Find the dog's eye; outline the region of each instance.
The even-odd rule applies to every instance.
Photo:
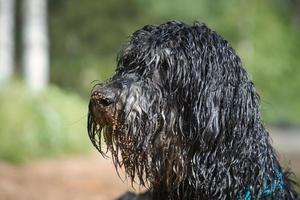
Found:
[[[129,59],[128,57],[124,59],[122,63],[122,65],[125,69],[126,68],[130,65],[131,62],[130,57]]]
[[[168,62],[166,60],[162,62],[161,67],[163,71],[168,71],[169,67]]]

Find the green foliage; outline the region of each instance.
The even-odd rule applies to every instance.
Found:
[[[273,11],[276,9],[269,8],[267,3],[262,2],[258,2],[255,11],[255,17],[252,23],[252,28],[249,24],[248,36],[239,45],[238,52],[240,51],[244,61],[262,97],[263,112],[268,122],[275,123],[282,123],[299,124],[300,120],[299,116],[300,112],[300,95],[297,91],[300,86],[300,72],[299,68],[300,42],[298,39],[300,32],[293,27],[288,20],[289,19]]]
[[[74,94],[66,92],[54,86],[51,87],[38,96],[32,94],[20,83],[16,83],[0,91],[0,142],[0,159],[15,162],[19,162],[43,156],[52,156],[60,154],[84,152],[90,149],[90,145],[87,134],[86,127],[87,103],[83,101],[80,97]]]
[[[94,80],[105,79],[112,73],[116,54],[129,33],[134,29],[132,26],[136,20],[138,13],[135,2],[131,0],[117,1],[119,0],[101,1],[91,1],[71,0],[67,1],[51,0],[49,3],[49,15],[51,47],[52,62],[51,69],[51,77],[52,81],[64,87],[71,89],[75,88],[82,94],[88,94],[90,87],[90,82]],[[88,80],[85,75],[94,73]]]

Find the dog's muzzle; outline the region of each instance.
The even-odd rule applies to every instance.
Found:
[[[109,125],[113,125],[115,120],[116,110],[116,93],[112,90],[104,87],[100,87],[93,91],[93,92],[90,99],[89,108],[92,115],[96,123],[101,125],[102,126]]]

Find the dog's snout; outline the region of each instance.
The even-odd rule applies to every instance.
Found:
[[[106,107],[114,103],[115,103],[115,93],[111,90],[102,88],[102,89],[97,90],[93,92],[91,96],[91,100],[96,104],[101,106]]]

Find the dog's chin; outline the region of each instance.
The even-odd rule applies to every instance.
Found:
[[[100,125],[98,125],[102,127],[101,133],[99,133],[103,139],[106,147],[106,151],[105,155],[109,150],[111,152],[112,156],[120,156],[117,154],[121,153],[118,151],[122,151],[125,146],[126,147],[129,148],[129,147],[132,143],[133,142],[128,139],[132,137],[127,137],[129,133],[125,130],[121,128],[123,126],[113,122],[108,122],[110,123]],[[117,148],[119,147],[123,147],[123,148]]]
[[[92,108],[92,111],[95,122],[99,125],[104,128],[105,127],[112,127],[116,126],[117,120],[115,112],[113,108],[105,108],[105,111],[103,108],[99,107],[96,107]]]
[[[100,108],[95,106],[96,107],[90,107],[88,119],[88,128],[89,136],[93,144],[102,155],[102,156],[107,157],[108,150],[111,151],[113,150],[113,142],[114,138],[113,138],[117,131],[116,132],[117,126],[117,120],[116,115],[114,115],[112,110],[106,109],[107,112],[102,112],[104,111]],[[102,145],[105,143],[107,145]]]

